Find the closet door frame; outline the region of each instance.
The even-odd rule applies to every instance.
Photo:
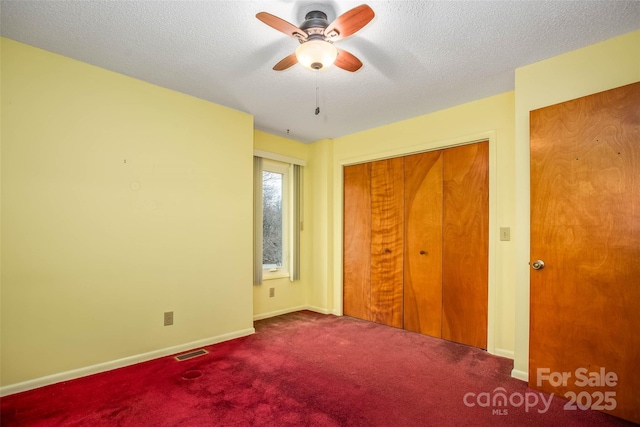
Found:
[[[334,206],[334,256],[333,260],[334,270],[333,309],[331,313],[338,315],[343,315],[343,213],[343,170],[344,166],[380,160],[476,143],[488,140],[489,148],[489,215],[488,280],[487,349],[489,353],[512,358],[514,354],[509,354],[495,347],[496,307],[496,259],[497,243],[499,239],[499,227],[497,223],[497,136],[495,131],[488,131],[454,139],[428,142],[390,151],[375,152],[356,157],[338,161],[334,166],[333,176],[334,190],[333,198]]]

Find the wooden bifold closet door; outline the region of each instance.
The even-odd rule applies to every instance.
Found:
[[[373,162],[371,166],[371,258],[371,321],[401,328],[403,324],[403,253],[404,249],[403,210],[404,199],[403,170],[404,162],[402,157]]]
[[[344,167],[344,237],[343,241],[344,253],[344,294],[343,311],[345,315],[402,328],[403,229],[403,158],[392,159]]]
[[[457,147],[344,167],[344,315],[355,317],[480,347],[486,348],[487,321],[488,241],[488,141]]]
[[[371,184],[371,163],[348,166],[344,168],[344,216],[343,249],[343,313],[349,316],[366,320],[371,320]]]
[[[441,150],[407,156],[405,160],[405,245],[406,249],[404,287],[404,329],[441,338],[442,322],[442,248],[443,204],[442,200],[443,172],[443,156]]]
[[[487,343],[488,297],[488,142],[483,142],[444,150],[443,193],[444,206],[443,211],[443,315],[442,338],[486,349]]]

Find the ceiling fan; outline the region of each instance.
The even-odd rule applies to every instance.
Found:
[[[347,71],[354,72],[361,68],[362,62],[352,54],[342,49],[335,47],[333,43],[352,35],[369,23],[375,15],[372,9],[368,5],[364,4],[347,11],[329,24],[326,13],[319,11],[311,11],[305,15],[305,21],[298,27],[280,18],[266,12],[260,12],[256,16],[260,21],[285,34],[298,40],[300,44],[295,53],[289,55],[276,64],[273,69],[277,71],[282,71],[298,63],[313,70],[319,70],[333,64]]]

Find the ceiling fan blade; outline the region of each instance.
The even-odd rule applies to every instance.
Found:
[[[339,48],[337,48],[338,52],[338,55],[334,63],[338,67],[343,69],[347,71],[354,72],[361,68],[363,64],[359,59],[349,52]]]
[[[370,22],[374,18],[375,14],[373,10],[367,5],[363,4],[346,12],[337,18],[325,29],[324,34],[330,41],[336,41],[348,37],[358,31]]]
[[[298,63],[298,61],[295,53],[294,53],[279,61],[273,68],[273,70],[277,71],[281,71],[286,69]]]
[[[278,17],[273,15],[266,12],[261,12],[255,15],[259,20],[273,28],[291,37],[298,39],[306,40],[308,36],[304,31],[292,24]]]

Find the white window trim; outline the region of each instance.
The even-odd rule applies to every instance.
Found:
[[[273,160],[280,162],[289,164],[293,164],[302,166],[306,166],[306,161],[304,160],[279,154],[265,151],[261,150],[254,149],[253,155],[264,159]]]

